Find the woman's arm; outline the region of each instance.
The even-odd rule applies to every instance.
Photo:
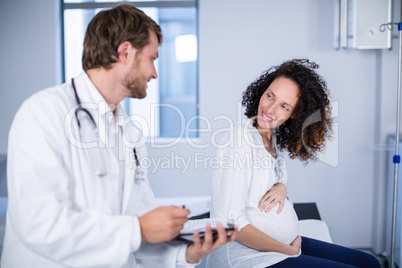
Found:
[[[297,236],[295,240],[290,244],[292,245],[287,245],[278,241],[256,228],[253,225],[249,224],[240,230],[237,236],[236,240],[244,245],[254,249],[266,252],[277,252],[282,253],[288,255],[294,255],[298,254],[301,246],[301,237]]]

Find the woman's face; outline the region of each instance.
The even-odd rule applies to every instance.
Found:
[[[299,97],[299,89],[296,83],[289,79],[284,77],[279,77],[273,81],[264,93],[260,99],[258,110],[257,119],[257,124],[260,129],[264,129],[270,132],[276,127],[280,126],[282,124],[291,117],[298,101]]]

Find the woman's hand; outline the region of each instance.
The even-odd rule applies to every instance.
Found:
[[[277,213],[279,214],[281,211],[283,207],[284,201],[287,196],[287,189],[284,183],[277,183],[269,190],[267,192],[260,200],[258,204],[258,206],[262,212],[263,211],[268,212],[279,203],[279,207]]]
[[[297,255],[299,253],[301,246],[302,241],[301,236],[297,236],[296,238],[290,245],[291,250],[288,255]]]
[[[206,224],[205,233],[203,239],[200,238],[198,231],[194,231],[194,242],[187,247],[186,252],[186,258],[187,262],[192,263],[197,263],[200,259],[204,257],[226,243],[231,242],[229,241],[234,241],[236,237],[238,232],[237,225],[234,231],[230,231],[230,235],[220,223],[217,223],[217,237],[214,237],[211,230],[210,224]]]

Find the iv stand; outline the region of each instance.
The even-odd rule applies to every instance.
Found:
[[[396,147],[395,154],[393,158],[394,168],[394,183],[393,202],[392,221],[391,254],[390,268],[395,268],[395,252],[396,230],[397,203],[398,185],[399,165],[400,161],[399,148],[400,121],[401,101],[401,86],[402,54],[401,56],[402,50],[402,22],[398,23],[399,40],[398,59],[399,59],[398,66],[398,79],[397,98],[397,102],[396,125]]]

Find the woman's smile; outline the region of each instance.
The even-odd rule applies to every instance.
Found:
[[[265,120],[263,121],[270,123],[268,122],[272,122],[275,120],[273,118],[267,115],[262,111],[261,115],[263,120]]]

